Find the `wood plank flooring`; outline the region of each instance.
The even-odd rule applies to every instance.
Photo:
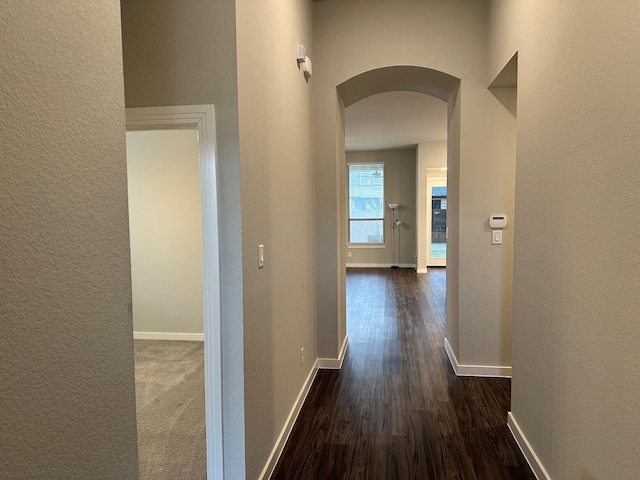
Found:
[[[510,405],[510,380],[456,377],[449,364],[443,347],[445,322],[445,268],[420,275],[409,269],[347,269],[347,308],[349,347],[342,370],[320,370],[279,462],[271,478],[275,480],[394,479],[459,479],[466,480],[535,479],[506,426],[506,415]]]

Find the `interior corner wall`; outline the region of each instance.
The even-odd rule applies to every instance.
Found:
[[[60,3],[33,1],[0,3],[0,29],[3,39],[0,54],[0,160],[0,272],[0,319],[0,470],[4,479],[41,478],[138,478],[127,208],[124,112],[119,1],[90,2],[71,0]]]
[[[622,0],[614,5],[594,3],[586,10],[582,1],[510,2],[506,0],[492,2],[491,13],[492,76],[518,51],[518,94],[515,251],[514,259],[512,414],[551,479],[636,478],[640,467],[640,396],[640,353],[638,349],[640,297],[640,257],[637,250],[640,233],[640,171],[638,167],[640,90],[636,87],[640,72],[640,3]],[[600,173],[604,165],[609,173],[604,176]]]
[[[277,3],[240,0],[236,4],[239,116],[242,196],[245,357],[245,405],[247,464],[247,478],[258,478],[314,365],[316,352],[314,309],[313,166],[313,138],[311,100],[314,76],[307,81],[296,61],[296,44],[305,45],[307,55],[313,60],[315,51],[311,36],[311,2],[289,0]],[[265,265],[258,269],[258,245],[264,245]],[[304,347],[304,364],[300,357]]]
[[[417,155],[415,184],[416,192],[415,196],[416,200],[416,241],[416,264],[418,269],[426,269],[427,261],[427,251],[429,243],[429,232],[427,232],[427,217],[430,213],[427,204],[427,169],[432,168],[447,168],[447,142],[423,142],[418,145],[416,151]]]
[[[416,149],[397,149],[395,150],[378,150],[346,152],[346,163],[384,163],[384,228],[385,248],[349,248],[344,244],[344,260],[347,266],[354,264],[358,266],[391,266],[393,261],[392,240],[392,212],[388,205],[390,203],[398,203],[399,207],[396,211],[396,219],[402,220],[402,224],[396,232],[397,264],[404,267],[415,267],[416,195],[415,191]],[[343,204],[345,212],[348,211],[348,197],[345,191]],[[348,231],[348,219],[346,219],[347,224],[343,227]],[[352,257],[347,257],[350,252]]]
[[[450,215],[460,220],[450,232],[448,254],[448,277],[447,336],[456,335],[450,342],[460,362],[465,364],[509,366],[507,353],[504,348],[505,336],[503,305],[509,300],[503,271],[507,250],[491,245],[486,223],[492,213],[507,210],[513,203],[513,176],[501,173],[503,168],[513,172],[513,159],[502,156],[496,149],[495,140],[500,134],[497,127],[505,107],[487,90],[487,1],[437,2],[388,2],[372,0],[362,9],[362,2],[314,2],[314,119],[316,154],[316,231],[318,292],[330,293],[329,286],[336,286],[336,270],[342,250],[334,247],[337,236],[335,206],[340,164],[335,151],[336,129],[340,127],[334,108],[337,86],[358,74],[382,67],[398,65],[413,65],[438,70],[461,80],[456,99],[450,101],[448,153],[450,162],[453,154],[459,161],[448,174],[448,184],[453,194]],[[339,342],[321,343],[324,329],[331,330],[341,312],[321,310],[318,306],[318,350],[329,356],[336,356]],[[340,293],[336,292],[322,299],[328,305],[337,304]]]
[[[133,320],[133,333],[194,334],[204,335],[203,250],[199,143],[197,130],[177,129],[169,130],[127,132],[127,167]]]
[[[222,364],[223,376],[223,433],[225,474],[232,478],[245,478],[243,311],[242,253],[239,247],[242,243],[240,176],[240,148],[239,144],[235,0],[177,2],[170,0],[121,0],[125,99],[127,107],[211,104],[215,105],[217,156],[218,200],[219,230],[221,277]]]

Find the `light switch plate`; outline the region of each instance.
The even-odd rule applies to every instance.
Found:
[[[261,268],[264,266],[264,245],[258,245],[258,256],[259,254],[258,263],[258,267]]]
[[[492,245],[501,245],[502,243],[502,231],[500,230],[494,230],[491,232],[492,236]]]

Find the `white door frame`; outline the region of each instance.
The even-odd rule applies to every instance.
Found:
[[[222,408],[221,325],[220,276],[220,260],[218,238],[218,224],[215,114],[213,105],[194,105],[190,106],[142,107],[126,109],[126,131],[178,129],[190,129],[198,131],[202,218],[203,246],[204,356],[206,435],[207,478],[211,480],[223,480]]]

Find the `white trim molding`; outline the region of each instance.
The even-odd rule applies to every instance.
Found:
[[[351,268],[391,268],[393,264],[389,263],[346,263],[344,267]],[[401,268],[408,268],[415,269],[415,264],[399,264],[398,267]]]
[[[223,480],[223,472],[222,381],[222,370],[220,278],[220,267],[218,234],[219,228],[217,198],[217,162],[215,112],[213,104],[201,105],[125,108],[125,123],[127,131],[179,129],[197,130],[199,143],[203,246],[204,336],[205,411],[206,437],[207,478],[211,480]]]
[[[511,411],[507,413],[507,425],[524,456],[535,475],[538,480],[551,480],[551,478],[547,472],[519,426]]]
[[[417,271],[417,273],[428,273],[428,268],[418,268]]]
[[[384,243],[375,243],[371,242],[373,243],[347,243],[347,248],[354,249],[359,249],[382,248],[386,248],[388,244]]]
[[[317,367],[320,369],[341,369],[342,367],[348,346],[348,336],[345,336],[339,355],[337,359],[329,358],[317,358]]]
[[[204,341],[204,333],[186,333],[164,332],[137,332],[133,331],[133,338],[137,340],[151,340],[174,341]]]
[[[271,476],[275,468],[282,453],[304,403],[315,379],[318,369],[318,362],[316,361],[309,374],[297,398],[279,436],[258,480],[268,480]]]
[[[495,377],[504,378],[511,378],[512,367],[508,366],[494,366],[472,365],[460,365],[447,339],[445,338],[444,343],[444,347],[452,367],[457,376]]]
[[[262,472],[259,477],[259,480],[268,480],[272,474],[282,453],[300,412],[311,388],[319,369],[341,369],[348,346],[348,336],[345,336],[339,355],[339,359],[321,358],[317,359],[302,388],[296,400],[281,432],[265,465]]]

